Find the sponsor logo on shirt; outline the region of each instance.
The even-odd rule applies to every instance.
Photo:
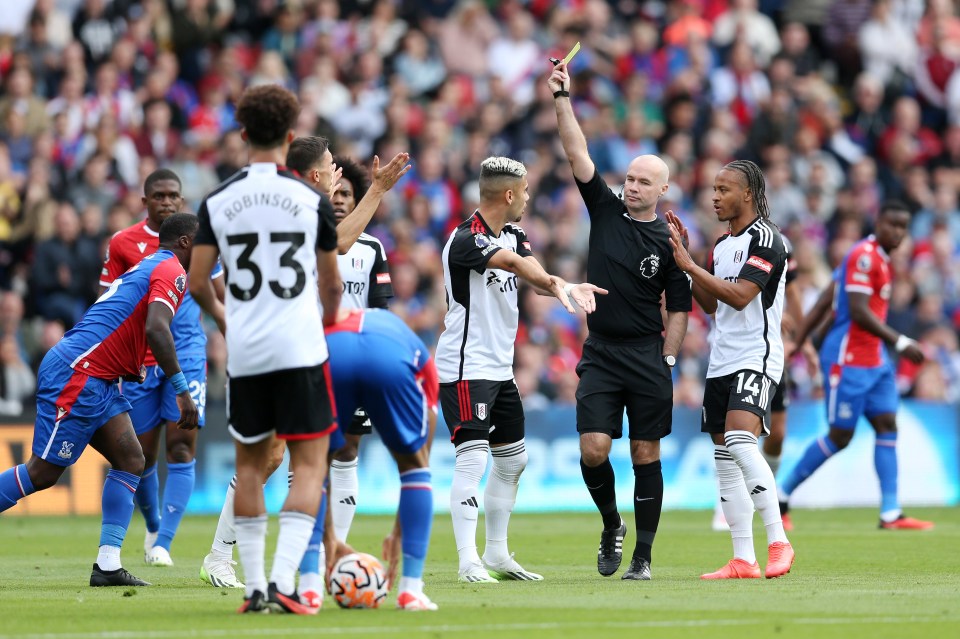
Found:
[[[172,290],[168,290],[167,293],[168,296],[172,301],[175,306],[179,303],[179,299],[177,295]]]
[[[769,273],[772,271],[773,265],[767,261],[757,256],[752,256],[747,260],[747,264],[755,267]]]
[[[378,273],[376,279],[377,284],[387,284],[391,283],[391,277],[389,273]]]

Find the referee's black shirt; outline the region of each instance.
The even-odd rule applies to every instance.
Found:
[[[661,294],[666,290],[666,310],[672,312],[689,312],[693,308],[690,280],[674,261],[667,222],[659,217],[649,222],[640,222],[629,217],[624,202],[619,199],[596,172],[589,182],[577,184],[591,219],[587,268],[587,281],[609,291],[607,295],[596,295],[596,311],[586,317],[589,331],[601,338],[622,339],[635,339],[662,333],[664,329],[660,307]]]

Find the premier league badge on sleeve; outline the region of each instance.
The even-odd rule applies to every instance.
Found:
[[[186,286],[186,276],[182,274],[177,277],[175,281],[175,285],[179,293],[184,293]]]

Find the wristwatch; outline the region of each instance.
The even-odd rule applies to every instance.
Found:
[[[672,368],[676,365],[676,357],[673,355],[665,355],[664,354],[663,359],[668,366]]]

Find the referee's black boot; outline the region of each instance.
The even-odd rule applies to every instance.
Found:
[[[622,580],[651,580],[651,569],[649,560],[633,555],[629,568],[622,576]]]
[[[619,527],[614,529],[605,529],[602,531],[598,553],[597,564],[598,572],[604,576],[609,576],[614,574],[618,570],[622,560],[622,550],[623,540],[628,529],[622,519]]]
[[[123,568],[111,571],[107,571],[100,569],[99,565],[94,563],[89,584],[92,587],[125,586],[150,586],[150,583],[136,577]]]

